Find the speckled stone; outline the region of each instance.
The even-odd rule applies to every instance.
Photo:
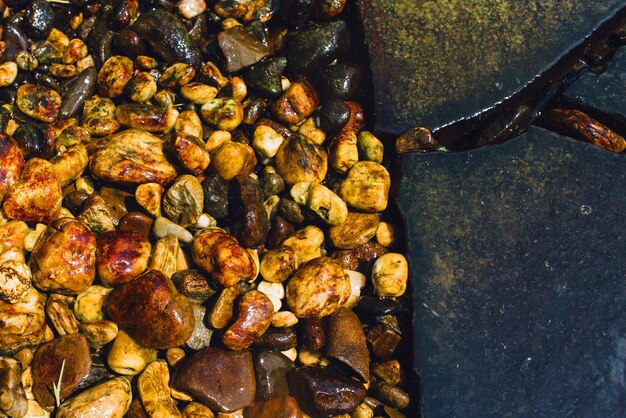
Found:
[[[409,259],[413,284],[416,369],[421,378],[421,411],[423,418],[468,417],[622,417],[626,406],[624,375],[626,359],[626,256],[626,223],[623,212],[626,205],[626,155],[616,154],[533,127],[521,137],[504,144],[461,153],[404,154],[400,156],[399,206],[407,225]]]
[[[625,6],[622,0],[548,0],[539,2],[532,0],[507,1],[501,0],[478,0],[474,1],[454,0],[432,1],[394,0],[358,0],[369,52],[375,89],[376,129],[385,132],[400,133],[418,124],[434,130],[491,108],[496,104],[524,89],[539,75],[547,71],[567,52],[578,45],[598,27]]]

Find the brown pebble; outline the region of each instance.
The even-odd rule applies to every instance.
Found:
[[[214,347],[210,347],[201,350],[185,358],[176,369],[172,377],[171,386],[175,389],[189,394],[200,402],[219,412],[233,412],[253,403],[255,394],[256,386],[251,353],[246,350],[237,352]]]
[[[77,388],[79,381],[89,373],[92,362],[90,350],[85,337],[81,334],[69,334],[52,340],[41,345],[34,354],[33,363],[33,393],[38,402],[43,406],[51,408],[55,403],[53,383],[58,385],[61,368],[63,368],[63,374],[60,381],[60,401],[64,400]]]
[[[145,347],[162,349],[183,345],[191,335],[194,328],[194,316],[189,302],[186,297],[178,293],[170,279],[157,270],[150,270],[137,278],[123,284],[111,292],[107,298],[106,309],[111,319],[123,330]]]
[[[246,408],[244,415],[247,418],[274,418],[278,417],[283,418],[302,418],[303,416],[302,412],[299,407],[297,401],[292,396],[280,396],[271,399],[255,403],[253,406]]]

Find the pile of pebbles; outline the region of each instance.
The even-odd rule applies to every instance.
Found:
[[[402,353],[410,344],[410,303],[406,299],[408,268],[403,249],[402,225],[389,202],[391,179],[386,163],[393,151],[364,127],[360,66],[351,61],[351,5],[341,0],[140,1],[136,0],[3,0],[0,5],[3,18],[0,47],[0,202],[0,416],[20,417],[354,417],[402,417],[410,407],[410,357]],[[413,148],[422,135],[403,141]]]

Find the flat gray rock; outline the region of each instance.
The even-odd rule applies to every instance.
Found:
[[[415,314],[414,318],[416,369],[421,378],[421,411],[424,418],[527,417],[624,417],[626,409],[626,155],[616,154],[533,127],[526,134],[505,144],[462,153],[405,154],[399,157],[398,205],[406,222]]]
[[[435,130],[491,109],[508,98],[519,93],[550,70],[565,56],[589,37],[593,32],[615,16],[625,5],[623,0],[518,0],[514,1],[496,0],[469,1],[465,0],[427,1],[404,0],[358,0],[358,4],[369,52],[375,92],[376,130],[398,134],[413,126],[420,125]],[[535,85],[537,91],[543,90],[548,83],[543,81]]]

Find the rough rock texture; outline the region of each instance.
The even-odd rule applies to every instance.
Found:
[[[623,210],[626,205],[623,189],[626,179],[626,156],[616,154],[533,127],[526,135],[505,144],[464,153],[405,154],[400,157],[399,205],[407,225],[415,314],[416,370],[420,376],[422,417],[490,417],[623,416],[626,399],[624,365],[626,358],[626,290],[625,225]]]
[[[375,90],[376,112],[376,129],[398,134],[415,125],[422,125],[434,130],[487,109],[518,92],[551,67],[568,51],[578,45],[600,25],[625,6],[622,0],[531,1],[527,0],[512,2],[497,0],[464,1],[358,0],[371,61]]]

